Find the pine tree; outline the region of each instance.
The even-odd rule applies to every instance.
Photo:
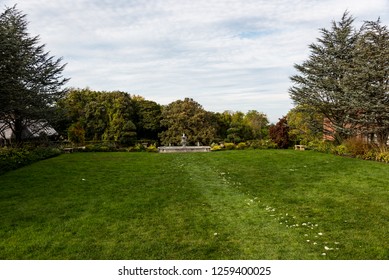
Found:
[[[350,100],[351,96],[344,84],[348,67],[352,63],[355,45],[358,37],[358,34],[353,27],[354,18],[345,12],[339,22],[332,21],[331,30],[321,29],[321,38],[318,38],[318,43],[314,43],[309,46],[311,53],[310,57],[300,65],[296,63],[295,68],[300,74],[292,76],[291,79],[295,85],[290,88],[289,92],[292,99],[297,105],[306,106],[313,108],[319,113],[326,117],[331,123],[336,132],[335,136],[339,142],[354,132],[353,128],[349,124],[352,111],[350,108]]]
[[[385,149],[389,135],[389,31],[387,27],[382,25],[379,19],[376,21],[369,21],[365,22],[361,29],[359,38],[354,51],[354,57],[352,65],[350,65],[346,83],[349,92],[352,93],[352,105],[355,109],[354,117],[349,121],[363,134],[375,135],[380,147]]]
[[[21,142],[23,129],[34,122],[42,122],[42,120],[48,123],[55,115],[54,105],[63,96],[64,90],[60,88],[69,80],[62,77],[62,72],[65,66],[61,64],[62,58],[56,59],[43,50],[46,45],[39,45],[39,36],[31,37],[27,30],[27,25],[26,16],[14,7],[6,9],[0,16],[0,120],[13,130],[17,142]]]

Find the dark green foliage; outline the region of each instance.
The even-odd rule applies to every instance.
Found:
[[[162,110],[162,106],[153,101],[147,100],[141,97],[135,97],[133,98],[135,109],[135,123],[137,130],[137,135],[138,139],[156,140],[158,139],[158,135],[161,131],[161,125],[160,125]]]
[[[269,122],[266,115],[254,110],[252,110],[245,114],[239,111],[235,112],[230,111],[226,111],[222,113],[215,113],[215,121],[217,124],[217,133],[219,142],[224,141],[228,142],[237,143],[252,140],[264,139],[268,137]]]
[[[60,154],[60,150],[53,148],[0,148],[0,175],[8,171],[16,169],[30,164],[38,161],[56,156]]]
[[[353,27],[354,18],[345,12],[340,22],[332,22],[331,30],[321,29],[321,37],[317,39],[318,43],[314,43],[309,46],[311,53],[308,59],[299,65],[296,63],[295,68],[300,74],[292,76],[291,79],[295,85],[289,90],[292,100],[297,104],[313,108],[319,113],[326,117],[334,125],[339,142],[350,134],[350,126],[346,127],[349,121],[350,107],[350,94],[345,87],[345,77],[348,69],[353,60],[353,52],[358,37],[357,33]]]
[[[381,148],[384,149],[389,135],[389,31],[387,27],[382,25],[379,19],[376,21],[369,21],[365,22],[361,29],[360,34],[353,53],[354,58],[353,63],[349,68],[347,75],[346,84],[347,88],[352,94],[352,105],[354,110],[350,118],[350,123],[357,127],[359,132],[368,135],[375,135]]]
[[[216,138],[216,130],[213,124],[212,114],[203,109],[201,105],[192,99],[186,98],[183,100],[178,100],[169,104],[163,108],[162,113],[161,125],[164,130],[160,135],[161,142],[165,145],[173,144],[174,145],[180,145],[182,134],[185,133],[188,138],[188,143],[193,145],[199,142],[205,144],[210,144]]]
[[[78,122],[76,122],[69,127],[68,132],[68,140],[73,143],[79,145],[83,145],[85,141],[85,131],[81,124]]]
[[[333,134],[339,145],[345,139],[358,135],[364,135],[371,141],[376,138],[382,150],[386,150],[389,132],[389,32],[386,26],[382,26],[380,20],[374,22],[366,21],[358,33],[353,26],[354,18],[346,12],[339,22],[333,22],[331,30],[321,29],[321,38],[318,39],[318,43],[310,45],[311,54],[309,58],[301,64],[294,67],[300,73],[291,77],[295,85],[289,89],[291,97],[296,104],[313,109],[327,119],[330,123],[330,129],[324,133]]]
[[[124,145],[130,145],[134,143],[136,139],[136,127],[133,121],[135,112],[133,102],[130,95],[126,93],[117,91],[111,92],[103,92],[93,91],[89,89],[84,89],[80,90],[73,90],[69,91],[65,98],[59,104],[61,109],[65,112],[72,124],[69,129],[71,133],[74,129],[74,124],[77,123],[77,127],[81,127],[85,132],[85,140],[115,141]]]
[[[16,138],[16,142],[21,142],[23,129],[30,124],[39,121],[44,120],[49,123],[54,120],[56,116],[54,106],[59,99],[63,96],[65,91],[61,87],[69,80],[62,77],[62,73],[65,65],[61,64],[62,58],[56,59],[44,50],[45,45],[39,45],[39,36],[31,37],[27,30],[27,23],[26,16],[14,7],[6,9],[0,16],[0,120],[6,123],[13,131]]]

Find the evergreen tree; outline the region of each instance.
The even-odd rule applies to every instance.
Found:
[[[332,26],[331,30],[321,29],[321,38],[318,38],[318,43],[314,43],[309,46],[311,53],[310,57],[300,65],[296,63],[295,68],[300,74],[292,76],[291,79],[295,85],[288,90],[292,99],[297,105],[310,106],[329,120],[336,132],[335,137],[340,142],[354,132],[353,127],[350,126],[350,114],[354,113],[351,100],[352,96],[345,85],[346,74],[351,63],[352,65],[355,46],[358,38],[358,34],[353,27],[354,18],[345,12],[339,22],[332,22]]]
[[[389,31],[387,27],[382,25],[379,19],[376,21],[369,21],[365,22],[361,29],[360,35],[354,50],[354,57],[353,62],[349,68],[346,83],[348,90],[352,95],[351,105],[353,106],[354,112],[351,116],[350,120],[360,133],[369,135],[375,135],[381,148],[385,150],[389,134]]]
[[[17,142],[21,142],[23,129],[34,122],[50,122],[55,116],[54,104],[62,97],[65,91],[61,87],[69,80],[62,77],[62,73],[65,65],[61,64],[62,58],[56,59],[43,50],[46,45],[39,45],[39,36],[31,37],[27,30],[27,25],[26,16],[14,7],[6,9],[0,16],[0,120],[12,129]]]

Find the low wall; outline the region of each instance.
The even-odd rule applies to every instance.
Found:
[[[211,151],[211,147],[209,146],[160,146],[162,147],[158,147],[159,152],[162,153],[177,153],[182,152],[180,153],[189,152],[209,152]]]

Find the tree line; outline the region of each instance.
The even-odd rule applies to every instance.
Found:
[[[72,89],[59,101],[57,106],[58,114],[62,116],[55,126],[63,135],[67,135],[70,141],[77,143],[82,143],[86,141],[113,141],[123,145],[132,145],[137,142],[157,142],[164,145],[179,145],[183,132],[187,135],[189,144],[201,143],[207,145],[224,141],[236,143],[252,139],[263,139],[268,137],[269,122],[266,115],[254,110],[247,113],[227,111],[220,113],[206,111],[199,103],[190,98],[175,101],[165,106],[139,96],[117,91],[95,91],[87,89]]]
[[[189,143],[193,144],[198,143],[209,144],[215,141],[227,141],[236,143],[250,139],[261,139],[267,137],[269,122],[265,114],[255,111],[251,111],[247,113],[226,111],[222,113],[214,113],[204,110],[201,105],[192,99],[177,100],[166,106],[162,106],[152,101],[120,91],[102,92],[89,89],[75,89],[63,88],[69,79],[63,77],[62,73],[66,64],[62,64],[62,58],[55,58],[45,51],[45,45],[39,43],[39,36],[32,36],[28,33],[26,16],[14,6],[6,9],[0,16],[0,135],[8,128],[12,130],[16,143],[23,142],[23,129],[36,123],[53,127],[64,137],[75,143],[83,143],[87,141],[113,141],[123,145],[131,145],[138,141],[148,140],[168,145],[175,145],[180,143],[182,132],[188,136]]]

